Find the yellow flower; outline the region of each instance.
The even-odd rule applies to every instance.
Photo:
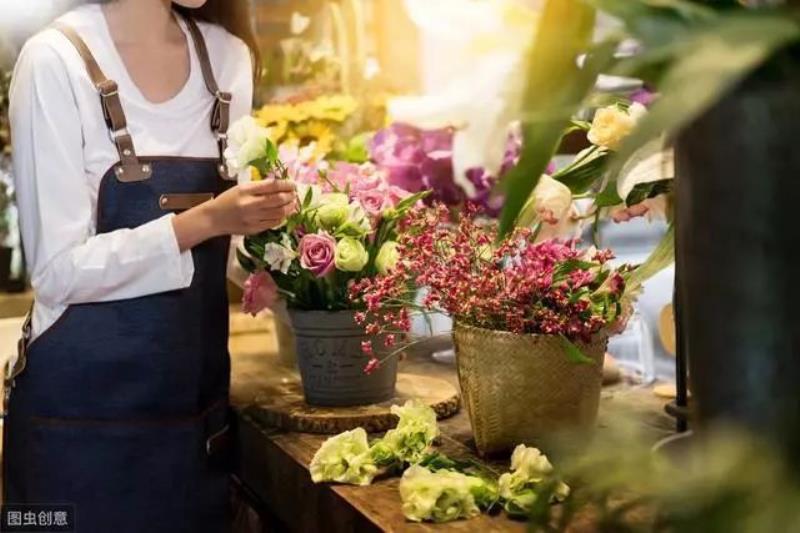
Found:
[[[315,144],[314,154],[315,158],[323,158],[331,152],[337,139],[337,136],[329,125],[321,121],[311,120],[294,126],[289,133],[289,138],[297,139],[299,146],[307,146],[313,143]]]
[[[355,112],[358,106],[357,102],[353,97],[346,95],[323,95],[314,100],[303,102],[304,110],[310,118],[342,123]]]
[[[303,122],[309,118],[303,106],[288,104],[267,104],[256,112],[256,117],[262,124],[267,126],[280,123],[293,122]]]
[[[638,120],[646,113],[646,109],[640,103],[633,103],[627,111],[616,105],[610,106],[597,110],[590,130],[587,137],[592,144],[612,150],[616,150],[624,138],[628,136],[636,125]]]

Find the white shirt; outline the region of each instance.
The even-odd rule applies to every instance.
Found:
[[[169,214],[137,228],[96,235],[97,194],[102,177],[119,159],[103,118],[99,96],[75,47],[59,32],[49,28],[30,39],[23,48],[16,65],[11,90],[11,120],[14,173],[23,242],[36,301],[33,317],[33,335],[38,335],[54,323],[69,305],[127,299],[189,287],[195,270],[190,252],[180,252]],[[114,44],[100,6],[86,4],[58,19],[76,30],[86,42],[106,76],[118,83],[120,96],[138,156],[218,157],[218,147],[209,126],[213,99],[206,89],[195,48],[183,20],[178,19],[188,41],[191,58],[191,73],[185,86],[175,97],[161,104],[148,101],[130,78]],[[250,113],[253,93],[251,57],[246,44],[218,26],[200,23],[220,89],[233,93],[231,121]]]

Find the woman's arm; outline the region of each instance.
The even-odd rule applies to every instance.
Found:
[[[16,67],[11,94],[11,119],[15,182],[25,250],[37,299],[48,306],[54,306],[132,298],[188,287],[195,271],[189,248],[206,239],[232,230],[259,229],[292,207],[288,196],[269,194],[264,190],[247,191],[243,194],[235,188],[226,195],[178,216],[168,215],[136,228],[94,235],[95,207],[92,190],[86,180],[81,119],[66,66],[52,44],[38,36],[24,47]]]

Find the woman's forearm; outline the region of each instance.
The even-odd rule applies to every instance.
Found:
[[[172,218],[173,227],[178,245],[181,253],[191,249],[207,240],[222,234],[215,223],[214,216],[213,200],[202,204],[179,214]]]

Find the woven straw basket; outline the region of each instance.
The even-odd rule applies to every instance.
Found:
[[[469,413],[477,447],[481,454],[509,451],[519,444],[535,445],[543,439],[565,430],[590,430],[596,422],[602,383],[602,363],[607,344],[607,335],[597,339],[590,345],[578,345],[586,356],[596,361],[595,365],[571,363],[567,357],[562,342],[558,337],[543,335],[522,335],[473,327],[457,323],[453,329],[459,378],[463,396]]]

